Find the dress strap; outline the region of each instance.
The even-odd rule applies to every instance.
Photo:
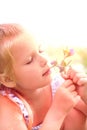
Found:
[[[21,110],[22,113],[26,123],[27,127],[29,126],[29,114],[23,102],[17,95],[15,92],[15,90],[8,88],[2,85],[0,85],[0,94],[4,96],[6,96],[11,100],[18,105]]]

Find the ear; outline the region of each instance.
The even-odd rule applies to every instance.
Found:
[[[13,80],[8,77],[0,75],[0,80],[1,84],[5,85],[5,86],[10,88],[14,88],[16,84],[14,80]]]

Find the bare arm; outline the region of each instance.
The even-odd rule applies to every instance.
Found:
[[[0,95],[0,130],[8,130],[12,129],[13,130],[29,130],[26,125],[25,121],[19,107],[14,103],[10,101],[7,97],[4,97]]]
[[[76,109],[80,111],[87,117],[87,103],[86,105],[82,99],[81,99],[75,107]]]
[[[75,86],[73,85],[71,80],[68,80],[66,81],[61,85],[56,92],[56,93],[54,97],[53,102],[46,116],[42,126],[40,130],[60,130],[65,118],[73,108],[78,102],[79,101],[79,97],[75,91],[73,90],[75,90]]]

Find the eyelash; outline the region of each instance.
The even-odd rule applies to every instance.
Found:
[[[26,63],[27,65],[31,63],[32,63],[33,59],[32,57],[30,61]]]
[[[39,50],[39,53],[44,53],[44,50]]]
[[[32,63],[33,59],[33,57],[31,57],[31,60],[25,64],[29,64]],[[44,53],[44,50],[39,50],[39,53]]]

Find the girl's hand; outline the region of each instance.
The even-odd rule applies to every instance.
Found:
[[[63,84],[62,83],[61,87],[59,87],[57,91],[56,92],[56,93],[54,97],[53,104],[55,110],[57,107],[57,111],[58,109],[59,111],[67,114],[79,101],[80,97],[75,90],[76,88],[72,81],[73,80],[65,80]]]
[[[75,86],[73,84],[72,80],[65,80],[63,84],[58,88],[54,96],[53,101],[49,110],[46,116],[43,124],[49,124],[48,129],[46,130],[51,129],[60,130],[61,127],[64,121],[65,117],[69,114],[70,110],[72,110],[75,105],[79,102],[80,98],[80,97],[75,90]],[[50,123],[51,121],[51,125]],[[42,128],[41,130],[43,130]]]
[[[76,86],[76,90],[81,97],[84,101],[86,104],[87,102],[87,74],[85,74],[84,70],[80,69],[79,70],[71,67],[68,71],[66,77],[66,79],[71,79],[75,85]]]

